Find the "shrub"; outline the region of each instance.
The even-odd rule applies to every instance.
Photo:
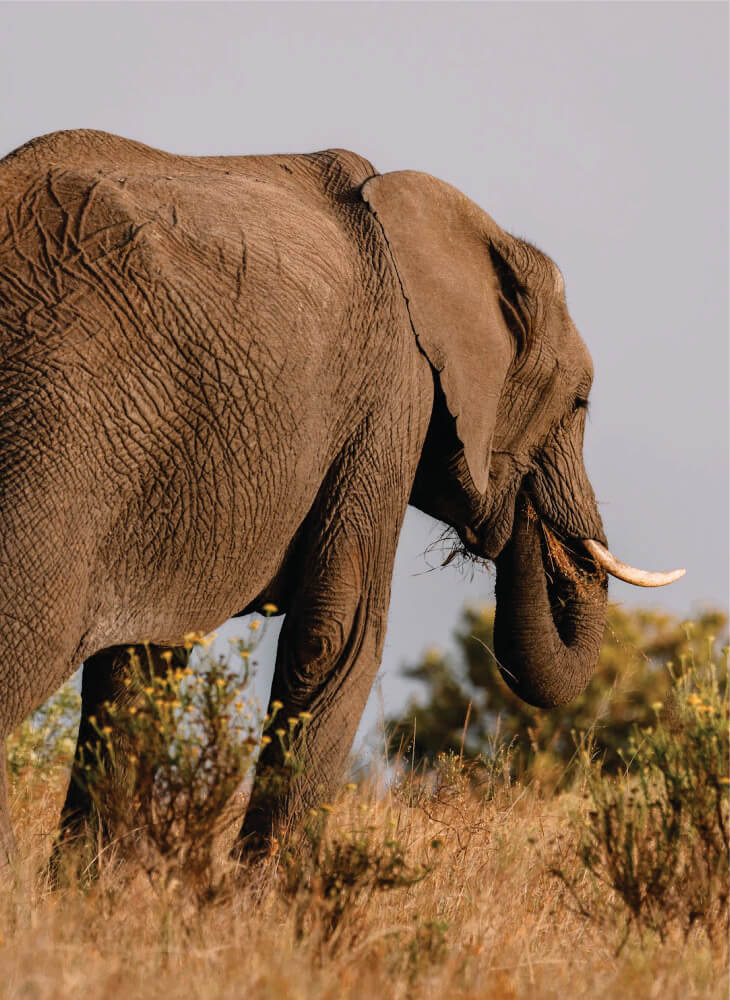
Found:
[[[134,856],[155,885],[179,884],[192,888],[199,899],[213,898],[222,884],[214,875],[213,847],[228,823],[241,821],[243,809],[230,809],[232,798],[243,781],[260,747],[272,739],[267,731],[276,726],[277,705],[264,719],[242,695],[250,679],[250,656],[259,638],[233,642],[234,648],[244,665],[243,674],[224,657],[214,658],[205,648],[210,641],[191,633],[186,644],[189,649],[197,648],[201,653],[197,668],[176,666],[173,652],[163,654],[170,667],[165,675],[154,675],[149,659],[131,652],[126,682],[133,696],[123,704],[105,703],[99,717],[90,719],[99,739],[82,749],[81,779],[94,804],[100,824],[123,845],[126,853]],[[275,739],[293,739],[291,724],[288,731],[277,727]],[[259,624],[254,621],[251,636]]]
[[[416,864],[409,862],[406,849],[392,824],[380,830],[375,824],[355,824],[349,830],[328,833],[324,821],[331,807],[326,806],[312,811],[299,844],[284,847],[279,856],[279,890],[288,903],[294,905],[295,931],[298,940],[318,934],[323,948],[333,955],[343,943],[350,947],[358,936],[361,916],[374,896],[382,892],[409,887],[423,880],[433,869],[433,852],[438,850],[438,844],[432,845],[431,856]]]
[[[656,932],[663,941],[674,927],[686,936],[693,927],[701,927],[715,944],[728,933],[728,853],[730,849],[729,702],[727,650],[724,666],[714,661],[710,642],[705,658],[698,662],[693,656],[671,671],[672,710],[668,717],[657,703],[655,726],[635,728],[626,753],[624,773],[612,779],[602,775],[600,765],[587,763],[586,786],[590,807],[587,819],[578,818],[580,870],[589,875],[592,893],[580,874],[569,877],[562,869],[555,872],[569,887],[584,916],[600,921],[609,920],[615,908],[625,915],[626,936],[631,927]]]

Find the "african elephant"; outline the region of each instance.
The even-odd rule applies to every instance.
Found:
[[[0,617],[0,736],[12,729],[84,662],[81,735],[101,700],[120,696],[124,671],[120,648],[145,641],[166,649],[192,631],[207,633],[238,612],[272,601],[285,613],[271,695],[288,715],[310,711],[305,775],[272,800],[252,799],[240,836],[241,850],[256,850],[296,822],[302,811],[330,798],[340,775],[381,656],[397,538],[409,502],[452,527],[466,552],[497,563],[497,653],[505,681],[534,705],[560,705],[579,693],[594,670],[606,612],[605,569],[642,581],[611,557],[581,455],[586,405],[593,375],[589,354],[567,313],[560,270],[545,254],[508,234],[463,194],[433,176],[409,171],[380,175],[363,157],[340,149],[304,155],[205,157],[173,155],[99,131],[68,131],[37,138],[0,161]],[[12,849],[4,760],[0,796],[0,834],[7,853]],[[77,822],[88,807],[71,785],[63,823]],[[276,741],[263,752],[258,768],[276,767]]]

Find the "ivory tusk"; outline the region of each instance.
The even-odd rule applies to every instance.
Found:
[[[584,539],[582,543],[597,564],[605,569],[610,575],[636,586],[655,587],[667,585],[674,582],[685,575],[686,569],[678,569],[666,572],[651,572],[635,568],[618,560],[613,554],[600,543],[592,539]]]

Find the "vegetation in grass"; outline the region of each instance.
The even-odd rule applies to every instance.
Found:
[[[316,936],[329,953],[353,943],[361,932],[362,915],[375,894],[413,886],[431,874],[440,842],[433,840],[420,862],[409,861],[407,849],[398,835],[398,819],[395,815],[388,818],[384,829],[371,822],[355,823],[343,832],[328,832],[323,820],[333,807],[326,805],[319,810],[312,810],[297,845],[284,847],[278,860],[277,885],[283,896],[293,904],[296,938]],[[351,784],[348,789],[354,791],[357,785]]]
[[[728,774],[730,707],[727,647],[721,660],[714,658],[714,640],[708,636],[704,655],[699,659],[692,654],[669,666],[671,710],[668,714],[661,703],[655,703],[655,725],[634,728],[625,751],[619,751],[624,767],[619,776],[605,777],[600,761],[585,761],[585,783],[590,807],[587,816],[577,816],[579,858],[588,882],[580,874],[569,876],[560,868],[556,872],[570,888],[583,916],[602,922],[614,922],[616,909],[624,920],[627,934],[633,924],[641,931],[655,931],[663,940],[676,928],[686,937],[694,927],[701,928],[715,945],[726,940],[729,929],[730,778]],[[686,627],[689,639],[695,630],[691,624]]]
[[[67,683],[52,697],[24,721],[19,728],[8,737],[6,749],[9,780],[12,786],[27,784],[32,780],[48,781],[53,779],[58,768],[69,766],[75,749],[80,707],[80,695],[72,683]]]
[[[223,659],[208,658],[199,670],[174,668],[163,676],[152,676],[143,659],[132,655],[126,682],[136,695],[129,705],[105,704],[99,718],[91,721],[100,739],[83,749],[83,780],[104,822],[123,845],[125,854],[133,853],[153,881],[179,879],[181,871],[198,892],[212,892],[212,847],[226,820],[226,809],[248,768],[259,745],[259,721],[248,704],[243,701],[241,678]]]
[[[234,771],[248,766],[263,738],[282,739],[284,751],[294,747],[303,720],[262,719],[239,695],[243,674],[203,649],[194,672],[176,669],[154,683],[139,664],[131,715],[96,720],[102,746],[116,726],[139,745],[113,782],[109,760],[91,755],[89,777],[128,833],[124,864],[98,864],[98,879],[50,893],[42,875],[66,782],[69,746],[49,754],[53,727],[24,728],[11,742],[14,823],[24,855],[12,881],[0,882],[0,997],[29,996],[43,1000],[112,989],[134,998],[239,995],[242,983],[251,999],[379,996],[499,1000],[503,998],[647,996],[658,990],[666,1000],[727,996],[728,693],[725,664],[701,619],[687,637],[649,658],[663,685],[638,699],[623,694],[623,671],[647,669],[645,636],[607,645],[618,672],[596,696],[604,720],[620,721],[611,693],[630,715],[613,758],[604,745],[592,755],[590,735],[602,733],[586,709],[585,727],[576,733],[579,766],[560,782],[544,780],[548,765],[564,770],[575,715],[561,739],[521,738],[514,728],[485,725],[484,745],[466,704],[446,751],[395,760],[395,780],[361,779],[311,816],[299,841],[280,844],[262,864],[243,869],[228,858],[244,803]],[[38,718],[59,719],[61,740],[70,740],[68,711],[49,708]],[[125,808],[113,798],[126,780],[134,791]],[[674,620],[667,619],[665,634],[674,643]],[[46,778],[28,782],[39,768]],[[474,698],[472,716],[483,710]]]
[[[251,655],[261,638],[256,619],[247,639],[232,642],[238,663],[231,664],[231,656],[213,656],[204,649],[213,639],[193,634],[186,637],[186,646],[202,651],[197,668],[176,666],[173,652],[164,654],[170,669],[163,675],[154,675],[151,658],[132,653],[125,682],[133,697],[123,704],[105,703],[98,719],[90,719],[99,738],[82,749],[81,779],[90,795],[101,821],[122,845],[124,854],[133,856],[155,885],[171,883],[193,889],[199,900],[215,898],[224,885],[214,868],[214,844],[228,825],[242,821],[243,801],[231,809],[233,797],[248,773],[260,748],[272,739],[280,740],[286,761],[293,757],[289,746],[306,735],[306,718],[288,720],[288,726],[279,726],[277,702],[265,716],[245,694],[250,681]]]

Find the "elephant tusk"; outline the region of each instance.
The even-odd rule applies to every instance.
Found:
[[[596,563],[612,576],[634,585],[645,587],[657,587],[671,584],[685,575],[686,569],[678,569],[666,572],[651,572],[635,568],[618,560],[610,551],[597,541],[592,539],[585,539],[581,542],[591,555]]]

